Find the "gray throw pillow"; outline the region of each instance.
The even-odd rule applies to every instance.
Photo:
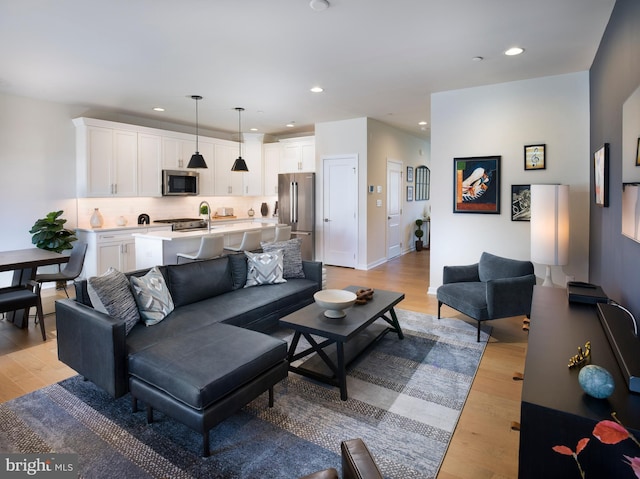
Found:
[[[260,285],[283,283],[287,281],[283,278],[283,258],[282,251],[257,253],[253,253],[245,251],[247,258],[247,281],[244,288]]]
[[[141,277],[131,276],[130,281],[135,300],[137,304],[140,315],[147,326],[151,326],[160,322],[170,313],[174,310],[174,303],[167,287],[163,276],[157,267],[154,267]]]
[[[109,268],[103,275],[96,277],[89,278],[87,282],[87,289],[94,309],[110,315],[125,322],[125,328],[127,335],[140,318],[138,309],[125,274],[113,268]]]
[[[294,238],[289,240],[278,242],[261,242],[261,246],[264,252],[269,252],[282,250],[284,255],[283,262],[283,277],[286,279],[305,278],[302,264],[301,249],[302,238]]]

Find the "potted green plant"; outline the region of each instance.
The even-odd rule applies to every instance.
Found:
[[[77,240],[75,233],[71,230],[64,228],[64,224],[68,221],[59,217],[63,214],[63,210],[49,212],[45,218],[37,220],[29,232],[32,236],[32,243],[39,248],[60,253],[65,250],[73,248],[72,242]]]
[[[423,243],[422,238],[424,234],[424,233],[421,228],[423,224],[423,220],[418,218],[415,222],[417,228],[414,233],[416,237],[415,246],[416,251],[421,251],[423,248]]]

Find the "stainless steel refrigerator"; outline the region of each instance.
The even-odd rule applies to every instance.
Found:
[[[290,225],[292,230],[292,238],[302,238],[301,251],[303,260],[314,260],[315,256],[315,173],[286,173],[278,175],[278,217],[280,223]]]

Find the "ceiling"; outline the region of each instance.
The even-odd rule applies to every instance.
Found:
[[[238,131],[238,114],[233,107],[245,107],[241,128],[277,136],[312,130],[314,123],[364,117],[383,121],[420,137],[430,137],[430,127],[420,127],[417,122],[430,120],[430,95],[434,92],[589,70],[616,0],[329,0],[330,8],[317,12],[304,0],[0,0],[0,92],[64,103],[92,110],[107,111],[185,125],[195,124],[195,104],[190,95],[204,96],[198,104],[200,127],[227,132]],[[511,58],[502,54],[506,49],[516,45],[525,49],[525,53]],[[324,93],[310,93],[310,87],[323,86]],[[161,113],[151,110],[158,105],[166,110]],[[284,126],[293,120],[295,128]]]

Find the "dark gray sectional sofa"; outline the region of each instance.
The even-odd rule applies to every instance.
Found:
[[[303,261],[304,279],[289,279],[284,283],[264,285],[244,288],[247,272],[246,257],[242,254],[203,261],[160,267],[176,308],[160,323],[150,326],[139,323],[126,336],[124,322],[94,309],[89,298],[86,280],[76,281],[76,298],[56,301],[58,355],[60,360],[116,398],[129,392],[129,371],[130,358],[143,351],[163,345],[170,346],[172,341],[183,340],[186,335],[198,339],[197,330],[204,337],[212,336],[209,326],[221,323],[264,333],[268,333],[276,329],[280,318],[313,302],[313,294],[322,288],[322,262]],[[129,273],[138,276],[146,274],[146,270]]]

